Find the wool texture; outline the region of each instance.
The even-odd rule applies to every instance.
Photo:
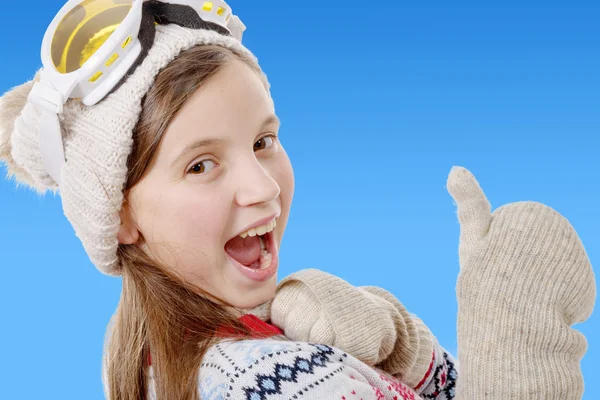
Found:
[[[124,199],[123,191],[127,173],[127,160],[131,150],[133,131],[140,115],[144,96],[153,85],[156,75],[180,53],[196,45],[211,44],[223,46],[256,59],[237,39],[209,30],[184,28],[175,24],[157,25],[154,43],[145,59],[119,88],[94,106],[86,106],[77,99],[69,99],[60,117],[66,162],[62,165],[60,189],[44,169],[39,144],[40,125],[40,113],[36,106],[26,101],[33,85],[33,81],[20,86],[5,94],[0,103],[0,161],[4,161],[11,176],[41,193],[50,190],[55,192],[59,190],[65,215],[75,230],[93,264],[104,274],[118,277],[121,273],[116,254],[118,245],[117,234],[120,224],[119,212]]]
[[[551,208],[539,203],[527,202],[510,203],[491,212],[491,206],[473,175],[466,169],[457,167],[452,170],[448,178],[447,189],[455,200],[461,228],[459,250],[460,272],[457,284],[458,316],[458,354],[460,379],[457,383],[457,399],[535,400],[578,400],[582,398],[584,386],[580,362],[587,349],[586,338],[570,326],[588,319],[593,310],[596,294],[595,279],[587,254],[576,232],[568,220]]]
[[[388,291],[377,287],[356,287],[338,277],[316,269],[307,269],[291,274],[279,283],[275,297],[271,304],[271,322],[282,329],[287,337],[293,340],[327,344],[349,353],[368,365],[375,366],[400,379],[414,389],[423,378],[429,369],[436,340],[421,320],[412,314]]]

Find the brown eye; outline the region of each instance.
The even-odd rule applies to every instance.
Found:
[[[209,163],[213,163],[214,165],[214,162],[210,160],[203,160],[195,164],[189,169],[188,173],[198,175],[203,174],[207,171],[206,165],[207,161]],[[208,171],[210,171],[209,167]]]
[[[254,146],[255,151],[258,150],[263,150],[267,148],[269,148],[264,146],[269,146],[269,141],[271,146],[275,143],[276,137],[275,135],[268,135],[257,141]]]

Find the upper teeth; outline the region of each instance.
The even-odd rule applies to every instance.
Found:
[[[252,237],[258,235],[263,235],[268,232],[272,231],[275,228],[276,224],[276,219],[273,219],[272,221],[265,225],[254,228],[252,228],[240,234],[241,237],[244,238],[248,236]]]

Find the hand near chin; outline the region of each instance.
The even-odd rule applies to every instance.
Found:
[[[431,366],[433,352],[436,351],[436,362],[441,365],[443,361],[443,351],[428,328],[419,318],[412,314],[389,292],[381,288],[369,286],[355,287],[342,279],[322,271],[314,269],[306,269],[290,275],[279,284],[276,295],[270,305],[271,322],[284,331],[285,336],[291,340],[329,345],[344,351],[368,365],[375,367],[401,380],[410,387],[417,387]]]
[[[333,346],[335,342],[335,333],[330,319],[324,318],[326,314],[317,294],[312,291],[301,281],[294,279],[308,271],[302,271],[289,277],[279,285],[276,296],[271,303],[271,322],[284,331],[285,336],[291,340],[315,343]]]
[[[333,275],[314,269],[306,269],[288,276],[279,284],[276,295],[270,304],[271,322],[284,331],[286,337],[292,340],[329,345],[341,349],[370,365],[375,365],[388,356],[393,349],[397,338],[397,332],[394,319],[391,315],[397,316],[398,312],[391,303],[380,297],[369,292],[369,288],[358,288]]]
[[[305,270],[289,276],[280,283],[273,299],[251,309],[241,310],[245,314],[251,314],[264,321],[269,321],[274,325],[280,328],[288,339],[295,341],[316,343],[333,346],[335,342],[335,335],[331,319],[323,318],[325,314],[317,293],[310,289],[307,284],[302,282],[302,277],[318,276],[325,273],[315,270]]]

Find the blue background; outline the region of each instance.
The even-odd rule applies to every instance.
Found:
[[[256,53],[271,81],[278,114],[283,120],[281,138],[295,167],[296,193],[281,252],[280,277],[303,268],[321,268],[358,285],[379,285],[392,291],[406,306],[424,320],[447,349],[456,353],[456,304],[454,288],[458,271],[457,249],[459,228],[453,203],[444,186],[451,165],[462,165],[472,170],[486,192],[494,208],[511,201],[534,200],[549,204],[568,218],[580,234],[593,264],[600,265],[599,149],[600,117],[600,4],[596,1],[466,1],[442,2],[358,1],[296,2],[231,0],[230,4],[248,27],[243,42]],[[0,180],[0,268],[0,309],[2,313],[0,378],[3,398],[103,399],[100,377],[100,364],[105,327],[119,300],[121,280],[102,276],[91,264],[63,214],[59,198],[51,195],[43,198],[23,188],[15,190],[13,182]],[[4,4],[0,33],[3,58],[0,77],[0,92],[26,81],[41,65],[38,52],[45,29],[63,2],[34,0]],[[585,400],[600,399],[600,388],[594,384],[600,350],[600,316],[596,313],[578,328],[588,336],[589,349],[582,363],[586,383]]]

